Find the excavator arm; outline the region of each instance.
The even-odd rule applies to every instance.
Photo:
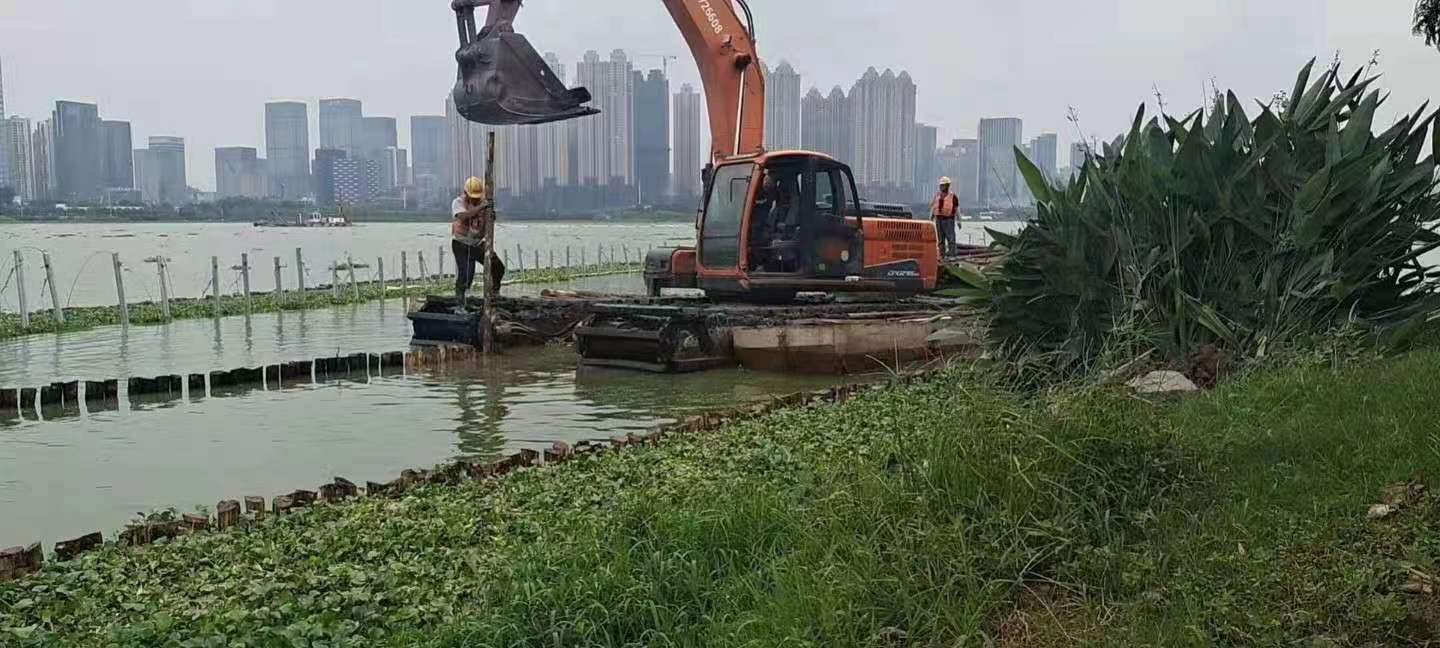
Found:
[[[454,0],[451,5],[456,14],[461,46],[456,55],[460,74],[453,94],[458,111],[468,120],[493,125],[544,123],[594,115],[600,111],[585,105],[592,98],[585,88],[567,89],[524,37],[513,30],[522,0]],[[757,57],[753,18],[744,0],[661,0],[688,44],[701,74],[711,129],[711,163],[717,163],[731,157],[763,154],[765,81]],[[479,7],[488,7],[485,25],[477,29],[474,10]],[[742,22],[735,4],[744,12],[746,20]]]

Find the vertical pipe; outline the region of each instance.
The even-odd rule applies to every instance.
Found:
[[[28,306],[27,289],[24,274],[23,256],[21,250],[14,250],[14,264],[17,283],[18,301],[21,323],[22,327],[27,328],[30,326],[30,314]]]
[[[53,319],[59,324],[65,324],[65,319],[64,311],[59,301],[58,296],[58,290],[54,275],[53,267],[49,253],[47,252],[41,254],[46,277],[46,282],[48,286],[51,298]]]
[[[486,233],[481,256],[481,267],[485,269],[483,288],[484,301],[483,306],[484,316],[482,352],[488,354],[493,352],[494,325],[496,300],[494,284],[491,278],[489,261],[496,243],[494,235],[494,217],[486,218]],[[495,150],[496,136],[493,130],[487,133],[485,177],[487,195],[492,202],[495,197]]]
[[[253,307],[250,283],[250,267],[248,253],[242,253],[241,267],[242,279],[242,288],[246,302],[246,313],[253,312]]]
[[[118,253],[112,253],[112,261],[117,291],[117,299],[120,310],[121,326],[128,326],[129,322],[129,318],[128,305],[125,296],[122,272],[122,264]]]

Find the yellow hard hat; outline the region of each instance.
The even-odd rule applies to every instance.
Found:
[[[464,192],[470,198],[476,200],[484,199],[486,195],[486,189],[482,180],[477,177],[470,177],[465,181]]]
[[[950,177],[940,177],[939,184],[943,186],[952,184]]]

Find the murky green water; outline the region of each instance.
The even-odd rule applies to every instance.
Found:
[[[138,512],[170,507],[187,510],[249,495],[271,496],[343,476],[355,481],[393,479],[402,468],[427,467],[458,457],[484,459],[525,447],[545,448],[554,440],[602,439],[652,428],[686,414],[833,384],[834,378],[784,376],[729,370],[682,376],[662,376],[577,368],[577,359],[567,347],[517,349],[488,361],[410,375],[352,376],[351,380],[191,394],[91,406],[0,413],[0,547],[40,540],[47,544],[97,530],[112,533]],[[0,385],[182,373],[263,365],[329,355],[406,348],[410,329],[398,302],[323,311],[187,322],[156,328],[109,329],[0,342]]]

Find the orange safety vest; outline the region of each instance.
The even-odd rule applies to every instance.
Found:
[[[948,193],[942,194],[938,193],[932,202],[932,216],[937,219],[954,219],[958,206],[958,198],[956,194],[952,193]]]

